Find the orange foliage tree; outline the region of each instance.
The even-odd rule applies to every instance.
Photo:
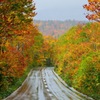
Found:
[[[94,20],[98,22],[100,22],[100,0],[88,0],[88,3],[90,3],[83,6],[87,11],[93,12],[92,13],[87,15],[86,18],[90,20]]]
[[[44,57],[44,61],[47,67],[48,66],[52,66],[54,53],[54,48],[53,50],[54,46],[54,45],[56,41],[56,39],[51,36],[44,36],[43,49]]]
[[[34,11],[35,10],[35,6],[33,5],[32,4],[32,0],[13,0],[15,1],[11,0],[10,1],[8,0],[1,0],[0,3],[0,48],[1,54],[3,50],[3,46],[6,42],[6,40],[11,39],[11,38],[17,36],[15,35],[19,35],[20,34],[15,34],[14,31],[17,30],[22,30],[24,28],[25,30],[25,27],[22,27],[26,25],[26,23],[28,24],[32,21],[32,17],[34,17],[36,15]],[[20,33],[24,34],[23,32]]]
[[[39,46],[35,49],[35,45],[37,44],[38,45],[39,41],[34,38],[40,36],[39,40],[40,38],[41,40],[42,36],[39,32],[36,26],[32,23],[33,17],[37,14],[33,11],[35,10],[35,5],[31,4],[34,2],[31,0],[0,0],[0,92],[1,94],[1,90],[7,90],[10,83],[11,86],[14,78],[18,79],[18,78],[22,76],[25,71],[28,67],[27,66],[31,63],[33,62],[33,58],[35,54],[34,53],[33,51],[35,50],[36,51],[40,49],[41,46]],[[42,41],[41,44],[42,46]],[[5,84],[6,83],[8,84]]]

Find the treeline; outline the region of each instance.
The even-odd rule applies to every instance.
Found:
[[[85,23],[87,23],[85,21],[81,21],[69,20],[64,21],[52,20],[44,21],[38,20],[34,20],[34,23],[38,25],[39,29],[43,34],[43,35],[47,35],[52,36],[56,38],[57,38],[63,34],[71,28],[71,27],[76,25],[80,23],[80,24]]]
[[[28,70],[34,67],[41,66],[43,65],[43,61],[42,57],[44,57],[42,53],[43,40],[44,40],[42,35],[34,24],[32,20],[35,15],[36,15],[34,11],[35,10],[35,6],[31,4],[33,3],[32,0],[0,0],[0,99],[4,98],[17,88],[22,82],[25,78],[27,76]]]
[[[72,27],[68,32],[60,37],[54,47],[54,54],[53,61],[55,66],[55,70],[65,81],[69,86],[73,87],[79,91],[87,95],[92,97],[96,100],[99,100],[100,98],[100,24],[98,23],[89,23],[85,25],[80,25]]]
[[[35,11],[35,7],[32,0],[0,0],[0,99],[2,99],[9,95],[20,86],[27,76],[27,75],[31,69],[32,69],[35,67],[41,67],[48,66],[52,65],[52,61],[51,57],[53,53],[52,48],[55,41],[56,40],[52,37],[48,36],[43,36],[40,32],[38,28],[33,22],[33,17],[37,14],[33,11]]]

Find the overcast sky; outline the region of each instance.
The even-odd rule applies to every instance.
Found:
[[[88,0],[34,0],[34,1],[36,5],[36,10],[37,14],[35,18],[33,19],[44,20],[65,20],[69,19],[74,20],[87,20],[85,17],[86,10],[83,9],[83,5],[87,3]]]

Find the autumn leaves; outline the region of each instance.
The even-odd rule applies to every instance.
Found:
[[[100,0],[88,0],[89,4],[87,6],[87,4],[83,6],[86,10],[91,12],[93,12],[89,14],[85,17],[88,18],[90,20],[94,20],[100,22]]]
[[[67,83],[68,84],[73,87],[85,94],[86,94],[96,99],[96,100],[100,99],[100,95],[99,97],[100,91],[99,89],[100,85],[100,49],[100,24],[98,23],[89,23],[85,25],[79,25],[70,29],[68,32],[59,38],[55,46],[55,55],[53,59],[55,63],[55,70]]]
[[[57,40],[49,36],[44,36],[44,38],[32,21],[33,17],[37,14],[34,11],[36,6],[32,5],[32,0],[0,0],[0,92],[3,91],[0,95],[4,92],[12,85],[16,83],[16,79],[20,78],[30,66],[33,67],[50,65],[54,64],[56,66],[55,70],[69,85],[74,87],[80,91],[97,99],[99,99],[100,97],[100,88],[99,90],[100,84],[100,24],[98,23],[90,23],[86,25],[79,25],[72,28],[67,33],[62,36]],[[94,14],[88,14],[86,17],[90,20],[94,20],[98,22],[100,22],[100,0],[88,0],[89,4],[83,7]]]
[[[28,66],[32,66],[33,61],[34,62],[37,62],[37,59],[35,59],[35,53],[38,53],[39,56],[40,52],[39,49],[42,47],[43,39],[42,35],[39,32],[37,27],[33,24],[32,20],[35,15],[34,11],[36,6],[32,5],[32,0],[3,0],[1,1],[0,2],[0,95],[6,90],[13,84],[15,84],[15,80],[22,76],[25,71],[27,70]],[[33,66],[37,66],[36,64]],[[39,37],[38,38],[38,39],[35,38]],[[37,48],[34,47],[38,46],[37,47]]]

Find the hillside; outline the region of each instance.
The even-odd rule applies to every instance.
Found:
[[[53,61],[56,67],[55,66],[55,70],[66,82],[68,84],[72,87],[73,87],[79,91],[92,97],[96,100],[100,100],[100,24],[98,23],[89,23],[85,25],[80,25],[73,27],[67,32],[58,39],[58,40],[55,44],[54,50],[55,52],[54,56]]]
[[[87,23],[85,21],[81,21],[69,20],[64,21],[50,20],[46,21],[36,20],[33,22],[39,26],[39,30],[44,34],[42,35],[49,35],[57,38],[58,37],[63,34],[67,31],[73,26],[77,25],[78,24]]]

